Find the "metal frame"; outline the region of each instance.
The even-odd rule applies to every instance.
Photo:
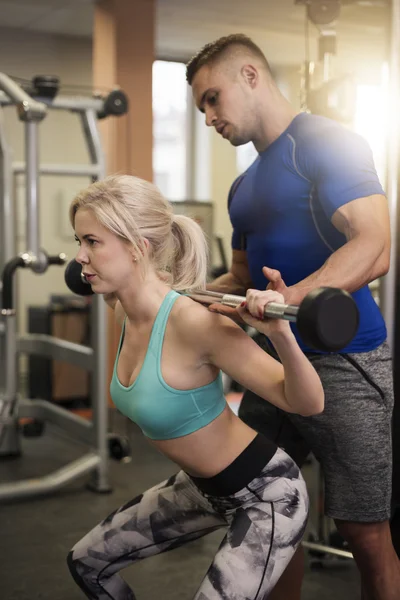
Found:
[[[0,366],[0,459],[4,444],[14,453],[20,453],[18,419],[26,417],[50,422],[74,438],[92,447],[79,459],[44,477],[0,484],[0,501],[32,497],[52,492],[86,473],[92,473],[92,490],[99,492],[110,491],[108,480],[108,406],[104,366],[107,361],[107,345],[106,306],[102,297],[94,294],[91,311],[92,347],[76,344],[47,335],[31,335],[17,336],[15,310],[3,315],[4,322],[0,324],[0,349],[5,351]],[[97,112],[102,111],[104,100],[93,98],[56,98],[52,100],[43,99],[39,102],[31,98],[9,77],[0,72],[0,114],[3,106],[16,106],[20,120],[25,124],[25,163],[12,163],[12,154],[0,122],[0,214],[2,218],[2,233],[0,241],[0,268],[16,255],[14,202],[12,196],[12,181],[15,174],[25,173],[27,218],[26,240],[28,248],[23,255],[27,265],[36,273],[44,273],[49,265],[45,255],[40,249],[39,214],[39,191],[40,175],[79,175],[99,179],[105,177],[105,158],[97,125]],[[91,372],[92,422],[84,419],[46,400],[19,399],[17,393],[18,357],[21,353],[42,355],[82,366]],[[40,165],[38,147],[39,123],[46,115],[47,109],[70,110],[80,115],[84,137],[88,147],[91,165]]]
[[[63,110],[81,113],[87,110],[92,110],[100,113],[104,111],[104,98],[73,96],[57,96],[53,99],[42,97],[35,101],[23,91],[18,85],[5,75],[0,73],[0,106],[10,106],[27,99],[28,102],[42,105],[44,109],[48,108],[56,110]]]

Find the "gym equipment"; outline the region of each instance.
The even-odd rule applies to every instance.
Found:
[[[108,473],[108,455],[123,459],[129,450],[126,440],[118,441],[118,436],[108,433],[107,383],[103,373],[107,358],[106,306],[101,296],[94,296],[91,303],[92,334],[91,347],[69,342],[50,335],[39,334],[17,335],[16,316],[16,303],[14,297],[15,274],[19,268],[30,268],[35,274],[44,274],[50,265],[64,265],[68,259],[64,253],[50,257],[40,246],[39,215],[39,187],[40,175],[60,175],[83,176],[94,180],[105,177],[105,161],[97,123],[98,115],[121,114],[128,108],[121,91],[108,98],[67,97],[57,96],[58,78],[51,76],[39,76],[34,79],[35,94],[40,94],[40,98],[34,98],[6,74],[0,73],[0,269],[1,277],[0,300],[0,457],[21,455],[20,437],[24,429],[19,426],[20,419],[29,418],[34,426],[24,428],[29,434],[40,435],[44,430],[44,422],[52,423],[76,440],[84,443],[90,447],[83,456],[44,477],[0,484],[0,500],[31,497],[52,492],[86,473],[92,473],[91,490],[98,492],[109,492]],[[42,356],[71,363],[87,369],[91,374],[92,421],[84,419],[46,400],[21,399],[18,395],[18,356],[22,353]],[[39,125],[50,109],[71,111],[80,118],[91,164],[81,165],[39,164]],[[14,106],[25,130],[25,162],[13,162],[11,148],[7,142],[2,122],[3,107]],[[13,195],[13,177],[22,173],[26,177],[26,252],[16,255],[15,202]]]
[[[30,90],[26,90],[31,96],[36,97],[41,97],[45,98],[54,99],[58,92],[60,83],[58,76],[44,75],[37,75],[32,79],[33,88]]]
[[[30,84],[22,86],[23,91],[35,99],[44,102],[54,108],[62,108],[64,103],[67,98],[54,100],[58,94],[61,83],[58,77],[53,75],[35,75]],[[126,114],[129,108],[127,95],[121,89],[117,88],[110,91],[107,96],[98,95],[94,96],[93,100],[99,100],[94,104],[98,120],[111,115],[118,116]]]
[[[306,344],[315,349],[330,352],[338,351],[346,346],[356,334],[359,323],[359,314],[357,305],[349,293],[337,288],[321,287],[314,290],[307,295],[299,306],[275,303],[269,303],[264,313],[267,318],[280,318],[295,322],[301,337]],[[209,291],[195,291],[187,295],[193,299],[205,304],[219,303],[226,306],[235,307],[239,306],[245,299],[245,297]]]

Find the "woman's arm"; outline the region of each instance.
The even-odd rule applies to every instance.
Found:
[[[321,382],[315,370],[301,350],[289,326],[268,334],[281,360],[282,364],[266,353],[237,325],[231,319],[216,313],[211,313],[204,307],[194,304],[193,309],[184,311],[182,326],[187,332],[187,342],[195,343],[203,362],[215,365],[243,386],[287,412],[300,414],[304,416],[321,413],[324,407],[324,394]]]

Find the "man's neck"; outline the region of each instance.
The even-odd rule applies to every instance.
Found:
[[[283,97],[281,101],[273,103],[269,106],[263,107],[263,112],[261,113],[259,133],[253,141],[256,150],[260,153],[267,149],[289,126],[290,124],[299,112],[288,102]]]

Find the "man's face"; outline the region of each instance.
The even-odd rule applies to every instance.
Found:
[[[253,117],[252,112],[250,90],[239,73],[235,74],[217,65],[213,66],[203,65],[195,75],[192,82],[193,95],[197,107],[205,114],[207,126],[214,126],[217,132],[230,142],[234,146],[245,144],[252,140]]]

